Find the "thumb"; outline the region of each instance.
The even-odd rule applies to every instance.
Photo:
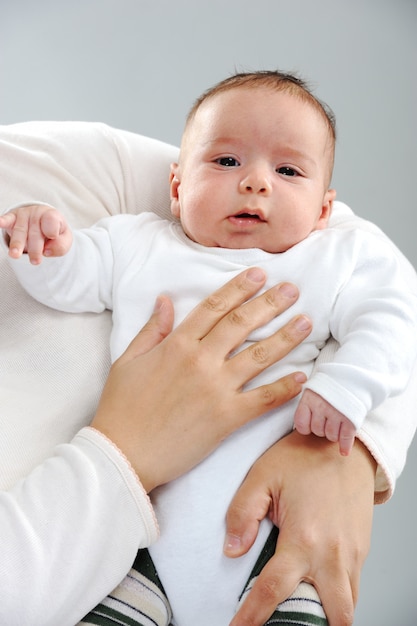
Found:
[[[151,317],[145,325],[131,342],[126,351],[120,358],[120,360],[130,360],[153,349],[157,345],[172,331],[174,319],[174,311],[172,301],[166,296],[160,295],[156,300],[153,312]]]
[[[64,218],[59,212],[54,209],[49,209],[42,214],[40,218],[40,226],[42,234],[45,238],[43,255],[47,257],[57,257],[64,256],[71,248],[73,240],[72,232]]]
[[[262,476],[253,469],[248,475],[237,492],[230,505],[226,517],[226,535],[224,543],[224,554],[231,558],[239,557],[247,552],[253,544],[257,536],[259,528],[260,521],[266,517],[270,510],[272,500],[266,480],[262,480]]]
[[[53,239],[65,234],[69,229],[68,225],[66,221],[62,215],[55,209],[50,208],[49,210],[45,210],[40,216],[40,225],[42,233],[46,238]]]

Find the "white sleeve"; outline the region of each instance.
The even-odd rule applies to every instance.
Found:
[[[15,626],[73,626],[116,586],[130,569],[138,549],[149,546],[158,537],[158,528],[149,499],[127,461],[114,445],[96,430],[84,427],[70,443],[58,445],[55,455],[47,459],[11,489],[0,494],[0,623]]]
[[[320,363],[306,386],[325,398],[331,405],[348,417],[359,431],[367,414],[389,397],[396,395],[406,388],[412,369],[417,357],[417,292],[404,278],[404,273],[392,246],[385,238],[369,233],[364,234],[360,229],[353,229],[346,234],[349,247],[347,254],[343,255],[338,245],[338,263],[354,264],[354,268],[339,292],[333,307],[330,328],[331,335],[341,344],[330,362]]]
[[[358,437],[367,447],[378,463],[375,486],[375,503],[381,503],[387,500],[392,496],[396,482],[405,465],[407,452],[417,428],[417,362],[413,368],[407,387],[401,394],[386,400],[368,415],[362,428],[358,433]],[[377,226],[354,215],[350,208],[340,202],[335,202],[334,210],[331,221],[331,227],[344,228],[359,227],[366,231],[378,234],[385,239],[390,241]],[[413,267],[395,245],[391,242],[394,253],[399,261],[404,278],[415,293],[417,290],[417,276]],[[318,359],[318,363],[330,361],[338,347],[336,341],[330,340],[322,351]],[[402,346],[398,346],[399,352]]]
[[[73,240],[70,250],[63,256],[43,259],[39,265],[31,265],[28,255],[24,254],[18,259],[8,259],[9,264],[22,286],[29,295],[39,302],[56,310],[73,313],[101,313],[107,309],[112,310],[112,287],[113,257],[111,241],[108,230],[105,225],[109,223],[109,219],[105,218],[98,223],[103,225],[81,230],[73,231]]]

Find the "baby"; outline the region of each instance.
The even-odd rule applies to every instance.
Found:
[[[22,285],[40,302],[68,312],[113,310],[112,360],[119,356],[148,317],[157,293],[164,292],[173,298],[178,323],[196,303],[247,266],[263,266],[269,278],[268,286],[279,282],[291,292],[290,282],[299,286],[300,298],[287,314],[306,313],[313,321],[313,330],[308,339],[285,359],[259,376],[255,382],[274,380],[298,368],[310,376],[316,356],[331,334],[341,344],[333,362],[321,365],[307,381],[302,397],[240,429],[193,471],[153,493],[153,502],[162,530],[161,539],[149,549],[174,612],[175,622],[183,626],[228,623],[236,608],[236,600],[270,531],[270,522],[264,521],[253,549],[237,562],[222,557],[222,537],[226,510],[231,498],[252,464],[271,444],[295,427],[302,434],[313,433],[338,443],[341,454],[348,455],[367,413],[389,396],[403,390],[416,355],[417,301],[408,289],[391,248],[383,239],[357,228],[337,229],[328,226],[336,191],[330,188],[335,150],[335,125],[333,113],[296,76],[279,72],[257,72],[231,76],[199,97],[187,119],[178,163],[172,165],[170,174],[171,208],[175,221],[165,221],[149,213],[108,217],[91,228],[72,232],[62,215],[49,205],[22,205],[0,218],[0,227],[6,231],[12,264]],[[250,337],[254,341],[271,334],[271,325]]]

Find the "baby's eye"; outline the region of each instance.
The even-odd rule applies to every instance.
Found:
[[[221,157],[215,160],[220,165],[224,167],[235,167],[239,166],[239,162],[233,157],[228,156],[222,157]]]
[[[298,172],[292,168],[288,166],[283,166],[277,169],[277,171],[278,173],[283,175],[286,176],[293,177],[298,176]]]

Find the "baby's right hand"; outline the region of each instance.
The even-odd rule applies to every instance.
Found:
[[[32,264],[40,264],[43,256],[62,256],[67,253],[72,244],[72,233],[65,219],[56,209],[42,205],[21,206],[1,216],[0,217],[0,228],[5,230],[8,236],[9,256],[16,259],[20,257],[23,253],[27,253]]]

